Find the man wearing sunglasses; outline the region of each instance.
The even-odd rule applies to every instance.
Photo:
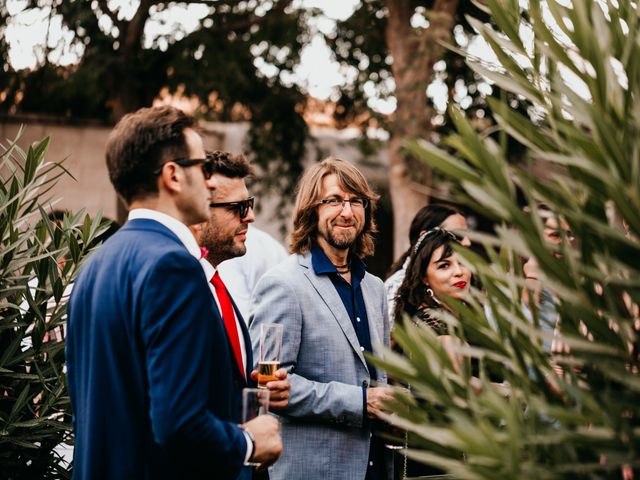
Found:
[[[249,163],[243,155],[233,155],[228,152],[215,151],[207,153],[207,159],[210,163],[212,172],[209,182],[212,194],[211,213],[209,220],[199,225],[192,226],[205,256],[201,261],[210,285],[211,292],[221,313],[230,346],[233,352],[236,369],[232,368],[234,381],[233,386],[239,398],[244,387],[254,387],[257,379],[257,371],[252,371],[254,366],[250,336],[244,319],[219,273],[218,267],[223,261],[245,255],[246,251],[245,243],[249,225],[255,221],[253,209],[254,198],[250,197],[244,179],[253,173]],[[277,381],[268,382],[267,387],[270,391],[269,408],[275,410],[287,406],[290,387],[285,369],[276,370]],[[237,404],[237,414],[239,417],[241,404]]]
[[[249,458],[268,464],[276,460],[282,449],[276,421],[264,415],[240,427],[237,410],[240,399],[235,389],[226,334],[199,260],[200,249],[187,226],[210,218],[212,168],[192,119],[173,107],[144,108],[121,119],[109,137],[106,148],[107,165],[112,183],[129,208],[129,221],[100,248],[83,267],[76,282],[68,307],[67,368],[75,437],[74,479],[231,479],[250,478],[242,464]]]

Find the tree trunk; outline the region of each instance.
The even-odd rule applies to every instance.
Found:
[[[410,224],[416,212],[428,203],[428,191],[431,186],[432,176],[430,168],[407,154],[402,148],[405,141],[412,138],[429,138],[432,129],[431,124],[432,110],[427,102],[426,89],[433,78],[433,65],[443,56],[445,49],[437,42],[442,40],[449,41],[452,37],[452,31],[459,0],[435,0],[434,7],[425,14],[431,25],[426,29],[413,29],[410,23],[414,11],[411,0],[385,0],[389,13],[386,35],[387,46],[393,58],[392,70],[396,86],[395,94],[397,103],[389,147],[390,165],[390,189],[394,215],[394,257],[398,258],[409,246],[408,233]]]
[[[112,118],[116,122],[125,115],[144,106],[144,96],[139,87],[135,68],[142,50],[142,41],[146,22],[149,17],[152,0],[141,0],[135,14],[130,21],[119,21],[117,25],[120,30],[120,49],[116,64],[116,72],[112,77],[114,84],[111,89],[113,95],[109,102],[112,110]]]

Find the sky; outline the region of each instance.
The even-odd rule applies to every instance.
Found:
[[[332,53],[321,34],[326,34],[335,29],[336,21],[349,18],[361,0],[294,0],[295,4],[310,8],[319,8],[324,15],[313,18],[310,27],[318,32],[301,53],[301,60],[291,76],[291,81],[299,85],[313,97],[323,100],[339,98],[338,88],[357,75],[355,68],[342,67],[332,59]],[[56,45],[60,37],[71,41],[73,33],[62,29],[60,19],[54,17],[50,24],[47,10],[31,10],[17,15],[6,30],[10,45],[10,59],[14,68],[28,68],[36,65],[38,55],[42,56],[42,48],[49,34],[49,46],[55,50],[51,55],[55,62],[63,65],[74,64],[82,52],[69,47],[67,42],[61,42],[64,48]],[[197,28],[201,19],[206,13],[206,6],[194,4],[187,7],[176,6],[163,12],[161,19],[164,23],[148,22],[146,29],[147,44],[155,36],[170,32],[177,22],[187,33]],[[389,114],[396,110],[396,98],[379,98],[372,83],[364,88],[369,98],[368,103],[369,107],[383,114]],[[448,96],[447,88],[442,81],[435,81],[427,90],[438,111],[444,112]],[[119,8],[119,14],[128,17],[132,17],[139,2],[135,0],[108,0],[109,6]],[[9,11],[14,14],[23,11],[27,0],[6,0]],[[274,68],[258,58],[255,65],[267,75],[278,73]],[[105,15],[99,22],[103,31],[108,31],[114,26]],[[426,27],[423,16],[415,15],[414,27]],[[394,90],[393,78],[389,78],[386,90]]]

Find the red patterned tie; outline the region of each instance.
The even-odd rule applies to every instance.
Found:
[[[223,320],[233,351],[235,357],[242,376],[246,379],[246,375],[243,364],[239,339],[234,312],[231,301],[225,286],[217,271],[210,280],[213,285],[221,307]]]

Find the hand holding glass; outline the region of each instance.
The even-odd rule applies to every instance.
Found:
[[[277,380],[275,373],[278,369],[280,365],[280,356],[282,343],[283,329],[283,325],[273,324],[262,324],[260,328],[259,353],[258,366],[258,388],[265,389],[268,382]]]

